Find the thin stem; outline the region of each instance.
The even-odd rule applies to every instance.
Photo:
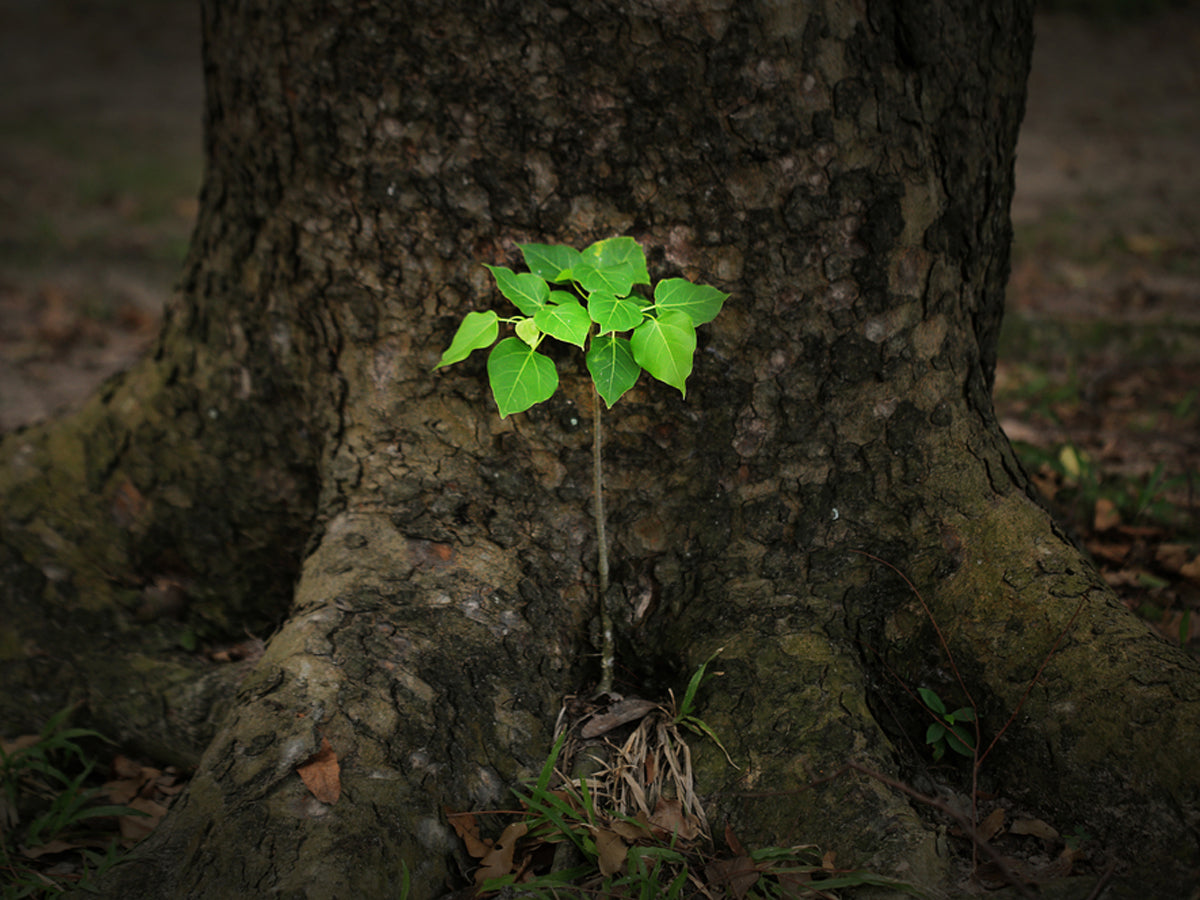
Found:
[[[615,648],[612,619],[606,603],[609,585],[609,564],[606,533],[606,521],[603,496],[602,442],[601,435],[601,399],[593,384],[593,455],[594,511],[598,550],[599,597],[598,602],[602,634],[601,655],[601,677],[597,693],[610,693],[613,685],[613,670],[615,658]]]

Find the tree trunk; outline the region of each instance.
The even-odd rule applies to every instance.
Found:
[[[123,741],[199,767],[168,819],[105,884],[109,897],[396,896],[404,865],[420,898],[457,885],[468,862],[441,811],[509,805],[508,787],[541,767],[564,694],[586,692],[597,675],[588,376],[571,358],[560,359],[563,392],[525,414],[499,419],[480,362],[431,373],[463,311],[501,304],[480,262],[515,265],[517,241],[583,244],[626,233],[646,246],[654,279],[680,274],[731,292],[724,314],[705,330],[686,400],[646,378],[604,418],[620,690],[660,699],[718,647],[724,676],[700,694],[701,710],[741,769],[707,744],[694,749],[711,820],[730,823],[745,843],[818,843],[847,861],[937,887],[957,884],[920,809],[884,782],[849,773],[802,790],[852,760],[895,778],[971,791],[966,767],[926,769],[925,714],[906,689],[931,687],[954,706],[975,703],[985,744],[1003,735],[980,770],[981,786],[1066,831],[1078,824],[1133,862],[1140,897],[1152,877],[1178,887],[1196,861],[1200,679],[1196,664],[1131,618],[1037,504],[991,410],[990,385],[1008,265],[1013,156],[1032,39],[1030,3],[590,1],[560,6],[526,3],[264,2],[234,7],[204,4],[208,165],[193,249],[156,353],[105,387],[77,417],[9,435],[0,446],[5,682],[2,715],[14,722],[82,693],[94,722]],[[294,771],[326,741],[339,757],[342,793],[334,805],[313,798]],[[275,630],[261,659],[230,666],[188,649]]]

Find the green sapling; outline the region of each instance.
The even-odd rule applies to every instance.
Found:
[[[635,384],[642,370],[686,394],[686,381],[692,370],[697,327],[716,318],[729,294],[676,277],[659,281],[649,299],[633,289],[651,284],[642,247],[631,237],[618,237],[599,241],[581,251],[562,245],[518,244],[530,272],[515,272],[503,266],[488,266],[502,295],[514,304],[519,314],[503,318],[492,310],[467,313],[435,369],[460,362],[476,350],[494,345],[486,363],[490,385],[502,419],[552,397],[558,386],[558,374],[552,359],[538,350],[546,336],[580,348],[593,382],[593,464],[601,626],[603,634],[600,692],[611,691],[613,660],[612,622],[604,601],[608,586],[608,561],[602,488],[600,399],[610,408]],[[497,341],[501,324],[512,325],[514,335]]]

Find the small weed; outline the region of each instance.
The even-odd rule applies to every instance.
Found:
[[[96,805],[101,789],[86,787],[96,765],[79,742],[86,740],[106,740],[97,732],[65,725],[73,707],[68,707],[53,715],[39,735],[0,742],[0,887],[5,898],[44,897],[55,896],[70,886],[85,886],[109,868],[120,855],[117,835],[99,833],[87,824],[98,817],[144,815],[125,806]],[[42,855],[57,851],[77,850],[83,859],[83,875],[72,877],[72,885],[63,885],[48,876],[37,862]]]
[[[934,761],[941,761],[948,747],[964,757],[974,758],[975,748],[975,740],[959,722],[974,722],[976,718],[975,711],[970,707],[961,707],[950,713],[936,692],[927,688],[917,688],[918,693],[935,720],[927,729],[925,740],[932,748]]]
[[[679,705],[672,720],[672,725],[681,725],[701,737],[707,738],[722,750],[730,764],[737,768],[728,752],[709,725],[695,715],[694,710],[695,695],[701,685],[715,674],[708,672],[708,667],[723,648],[719,648],[704,663],[699,666],[686,687],[683,701]]]
[[[476,875],[476,895],[526,898],[609,897],[642,900],[737,897],[752,900],[831,897],[830,891],[868,885],[913,892],[909,885],[865,872],[841,870],[812,846],[768,847],[747,852],[730,828],[725,829],[726,852],[715,851],[692,779],[690,752],[678,727],[686,728],[721,745],[712,728],[696,715],[695,694],[712,673],[714,654],[691,676],[681,702],[671,701],[670,707],[633,699],[618,701],[607,712],[583,717],[576,724],[581,735],[637,722],[631,735],[620,746],[606,737],[607,760],[592,759],[600,768],[592,776],[568,777],[574,753],[574,727],[561,730],[535,781],[516,793],[521,808],[495,839],[481,839],[477,813],[449,813],[450,822],[480,865]],[[621,703],[633,703],[640,712],[631,720],[612,712]],[[595,726],[608,716],[615,724]]]

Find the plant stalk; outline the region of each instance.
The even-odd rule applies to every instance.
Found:
[[[615,644],[612,619],[607,602],[609,583],[609,564],[606,531],[606,520],[603,493],[601,419],[602,411],[599,393],[593,384],[593,455],[594,513],[598,551],[598,603],[602,635],[601,644],[601,676],[597,693],[602,694],[611,692],[613,684],[613,670],[615,659]]]

